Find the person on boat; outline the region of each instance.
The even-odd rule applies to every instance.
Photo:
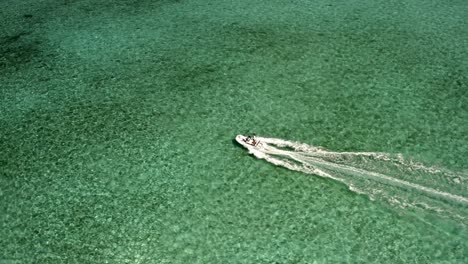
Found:
[[[250,145],[255,146],[257,146],[260,142],[256,139],[256,135],[254,133],[252,136],[248,135],[244,140],[243,138],[243,141]]]
[[[259,142],[256,137],[256,134],[252,134],[252,136],[248,136],[250,142],[247,142],[250,144],[254,146],[258,146],[257,145]]]

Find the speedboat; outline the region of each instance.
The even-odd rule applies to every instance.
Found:
[[[249,150],[256,149],[261,146],[261,142],[254,136],[250,136],[238,135],[236,137],[236,141],[243,146]]]

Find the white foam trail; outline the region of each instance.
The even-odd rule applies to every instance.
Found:
[[[467,189],[463,185],[467,178],[466,176],[454,173],[440,168],[430,167],[404,159],[402,155],[376,152],[333,152],[323,148],[281,139],[257,137],[261,144],[258,148],[250,149],[250,152],[259,158],[264,159],[273,164],[297,171],[333,179],[345,184],[353,191],[368,195],[372,199],[383,199],[392,204],[402,207],[413,207],[422,208],[442,214],[449,214],[455,218],[464,222],[468,219],[467,209],[468,205],[468,199],[465,195]],[[417,191],[420,194],[415,196],[413,191]]]

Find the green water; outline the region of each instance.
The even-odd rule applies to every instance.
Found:
[[[2,0],[0,4],[0,211],[0,263],[409,263],[468,263],[468,231],[465,224],[423,211],[404,210],[350,191],[346,185],[336,181],[279,167],[253,157],[232,141],[236,135],[254,132],[258,135],[302,142],[337,151],[367,151],[403,154],[407,158],[431,166],[442,167],[466,179],[468,174],[468,55],[467,1],[245,1],[181,1]],[[467,198],[468,193],[464,179],[452,192]],[[466,213],[466,204],[460,204],[459,210]],[[445,192],[448,185],[441,180]]]

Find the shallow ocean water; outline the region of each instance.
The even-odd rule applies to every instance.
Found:
[[[468,4],[460,2],[423,1],[407,3],[380,1],[370,3],[363,1],[235,1],[25,1],[2,1],[0,11],[6,22],[0,30],[0,97],[1,201],[0,261],[16,263],[56,262],[256,263],[468,263],[466,221],[444,217],[423,208],[403,208],[351,191],[347,185],[330,179],[286,169],[255,158],[233,141],[237,134],[255,133],[261,136],[300,142],[338,152],[368,152],[401,153],[405,159],[446,170],[460,177],[454,184],[444,178],[419,175],[422,184],[467,198],[468,156],[468,66],[465,52],[468,35],[465,15]],[[396,195],[402,194],[418,198],[419,192],[397,190]],[[461,203],[454,208],[466,216],[467,204]],[[411,175],[403,172],[397,175],[411,181]],[[369,168],[380,169],[378,162]]]

